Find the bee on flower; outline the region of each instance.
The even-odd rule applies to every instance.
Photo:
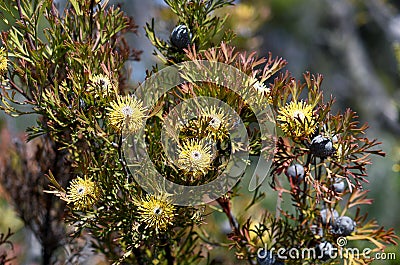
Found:
[[[131,96],[120,96],[118,95],[116,100],[111,103],[111,106],[106,108],[109,121],[111,125],[117,132],[121,132],[124,134],[132,134],[136,132],[141,128],[146,117],[147,117],[145,113],[146,109],[143,105],[141,101]]]
[[[84,176],[83,178],[79,177],[76,178],[71,181],[70,185],[67,189],[67,194],[66,196],[68,203],[73,203],[73,208],[77,210],[84,210],[89,208],[95,204],[98,200],[100,195],[99,188],[95,182],[90,178]]]
[[[176,214],[176,209],[174,205],[164,196],[158,195],[158,196],[147,194],[147,196],[135,199],[134,204],[138,207],[139,219],[140,221],[145,223],[147,228],[154,229],[157,233],[167,230],[168,226],[172,225]]]
[[[308,104],[303,101],[293,101],[285,106],[280,108],[278,112],[277,120],[280,127],[285,134],[286,135],[295,139],[306,137],[314,133],[317,125],[313,116],[313,106]]]

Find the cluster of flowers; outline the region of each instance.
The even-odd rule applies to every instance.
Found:
[[[369,154],[383,154],[378,150],[372,148],[378,143],[359,136],[364,133],[366,126],[357,127],[356,114],[348,109],[345,114],[332,114],[331,107],[334,101],[323,103],[323,97],[320,91],[321,76],[315,77],[305,73],[306,84],[302,85],[290,82],[279,90],[278,95],[273,92],[273,106],[276,111],[276,120],[281,133],[278,139],[272,172],[273,186],[279,193],[277,209],[285,218],[296,220],[298,226],[303,227],[305,234],[309,234],[310,238],[307,243],[299,243],[295,246],[315,247],[321,254],[320,259],[323,261],[333,257],[327,252],[335,246],[339,237],[346,237],[350,240],[367,239],[376,244],[380,250],[383,246],[378,240],[384,240],[385,236],[372,233],[365,227],[378,225],[373,223],[364,224],[365,219],[359,215],[359,209],[353,219],[346,215],[349,209],[357,205],[372,203],[366,196],[366,191],[363,191],[363,182],[366,182],[365,166],[369,161]],[[284,211],[281,207],[283,193],[289,194],[296,211],[295,215],[289,211]],[[271,259],[259,259],[259,264],[280,264],[278,260],[271,262]],[[352,260],[358,260],[358,262],[366,262],[367,258],[359,257],[346,257]],[[283,172],[288,178],[289,190],[281,177]],[[307,99],[300,99],[300,95],[304,92],[307,87]]]
[[[195,230],[194,226],[202,223],[202,212],[194,207],[181,207],[173,204],[166,195],[149,195],[132,178],[122,152],[122,145],[126,137],[139,135],[143,129],[146,133],[149,155],[164,177],[176,183],[195,186],[212,180],[227,167],[230,155],[246,147],[230,142],[230,132],[240,121],[222,108],[211,106],[200,109],[195,118],[185,119],[174,128],[165,130],[176,140],[175,161],[170,161],[162,148],[161,130],[170,110],[184,100],[204,96],[215,98],[230,106],[242,121],[249,137],[249,155],[261,155],[263,143],[272,139],[264,139],[260,129],[264,122],[257,119],[250,105],[272,108],[272,120],[276,121],[278,136],[271,141],[276,143],[271,173],[272,187],[279,192],[275,218],[267,210],[261,221],[245,217],[235,217],[232,211],[232,200],[237,194],[238,185],[215,201],[221,211],[228,217],[232,232],[229,236],[230,246],[237,248],[236,257],[263,264],[283,264],[278,259],[262,260],[256,258],[257,246],[267,243],[281,247],[289,241],[299,247],[333,244],[338,237],[345,236],[352,240],[368,239],[382,249],[389,243],[394,243],[395,236],[392,230],[374,229],[378,226],[375,222],[363,223],[366,219],[357,212],[353,219],[346,215],[347,210],[355,206],[370,203],[362,189],[369,154],[383,154],[372,148],[379,143],[361,137],[366,127],[357,125],[355,113],[349,110],[342,114],[332,115],[331,110],[333,99],[325,103],[320,88],[322,76],[304,75],[305,83],[297,81],[287,73],[280,72],[286,63],[282,58],[258,58],[254,52],[250,54],[235,52],[235,48],[221,42],[214,48],[210,41],[221,28],[219,19],[208,17],[214,10],[230,3],[222,1],[190,1],[171,0],[167,2],[176,14],[184,12],[178,26],[172,32],[168,43],[155,37],[154,26],[147,25],[146,34],[161,54],[166,65],[189,61],[202,61],[217,62],[234,67],[249,77],[243,92],[246,97],[241,97],[230,88],[208,82],[190,83],[190,78],[167,93],[154,109],[148,109],[145,103],[133,95],[125,94],[119,76],[123,63],[130,56],[121,52],[127,47],[111,46],[116,43],[124,43],[112,28],[109,35],[101,29],[101,22],[120,19],[120,30],[134,27],[119,12],[113,13],[113,8],[97,13],[98,25],[84,15],[84,11],[93,15],[93,3],[71,1],[70,9],[64,21],[73,31],[75,26],[70,17],[82,20],[82,32],[96,25],[100,28],[84,38],[69,43],[70,52],[59,56],[63,60],[71,54],[77,57],[73,60],[64,62],[67,70],[53,73],[62,81],[47,84],[48,73],[44,72],[43,84],[36,85],[37,111],[45,117],[36,132],[49,135],[53,141],[69,151],[67,158],[74,168],[76,176],[64,191],[50,171],[49,178],[55,189],[54,193],[73,207],[72,216],[81,232],[87,227],[106,246],[110,237],[116,246],[116,259],[130,258],[140,264],[151,259],[155,264],[167,259],[169,264],[183,260],[189,265],[196,252],[195,241],[203,235],[201,229]],[[54,15],[52,24],[54,36],[61,43],[67,42],[59,17]],[[281,209],[282,194],[288,195],[295,208],[295,213]],[[0,49],[0,74],[6,73],[8,63],[5,49]],[[96,54],[98,60],[81,61],[88,50]],[[256,204],[261,196],[257,187],[248,209]],[[188,29],[194,15],[198,25]],[[156,66],[147,77],[159,71]],[[285,174],[289,181],[281,180]],[[181,243],[184,234],[187,238]],[[256,119],[258,124],[252,127]],[[257,237],[251,236],[256,231]]]
[[[116,94],[116,99],[110,103],[106,109],[109,123],[116,133],[128,136],[135,133],[141,128],[146,117],[146,109],[141,101],[130,95],[124,96]],[[171,222],[176,214],[175,208],[167,199],[159,196],[148,195],[143,198],[136,198],[135,202],[142,221],[146,223],[146,227],[154,228],[156,232],[164,231]],[[101,196],[101,190],[98,184],[93,179],[93,177],[85,176],[73,179],[70,183],[66,196],[62,196],[68,203],[72,203],[75,211],[84,211],[94,206]],[[203,162],[194,164],[195,169],[201,170],[208,166],[208,161],[204,162],[207,159],[203,157],[205,151],[197,144],[193,143],[184,147],[180,156],[184,160],[183,164],[187,164],[186,168],[199,160]],[[108,76],[100,74],[90,78],[90,82],[88,86],[88,92],[93,92],[95,96],[107,95],[111,93],[118,93],[116,87],[116,82],[112,82]]]

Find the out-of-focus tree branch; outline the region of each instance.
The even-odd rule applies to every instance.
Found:
[[[3,129],[0,140],[4,143],[2,147],[3,152],[0,156],[0,180],[1,184],[7,192],[12,203],[16,206],[16,210],[19,216],[40,242],[42,246],[42,264],[45,265],[51,264],[58,247],[62,246],[66,243],[65,232],[65,228],[63,220],[65,203],[58,200],[53,196],[42,192],[48,186],[44,173],[50,170],[60,177],[59,181],[64,184],[69,179],[70,173],[70,168],[67,162],[65,152],[61,152],[54,142],[46,138],[38,138],[32,141],[26,143],[19,138],[11,136],[7,129]]]
[[[358,108],[369,120],[373,127],[381,129],[388,129],[397,134],[400,134],[400,125],[398,119],[398,112],[392,100],[376,73],[376,72],[358,32],[355,22],[355,8],[348,0],[341,0],[331,1],[327,0],[326,2],[330,8],[330,14],[337,24],[333,34],[328,39],[329,45],[339,53],[343,57],[343,62],[347,67],[353,82],[354,96],[358,98],[356,102],[360,103]]]
[[[367,8],[372,19],[378,24],[380,28],[385,34],[388,40],[392,42],[396,42],[400,41],[400,15],[396,14],[394,9],[389,7],[384,1],[374,0],[366,0],[364,3]]]

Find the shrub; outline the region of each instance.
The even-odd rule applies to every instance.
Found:
[[[165,0],[178,21],[170,40],[163,40],[155,33],[155,20],[146,26],[146,32],[164,66],[155,66],[147,72],[146,81],[131,90],[124,63],[139,59],[140,51],[130,49],[124,37],[127,32],[136,32],[137,25],[117,7],[109,6],[107,2],[69,0],[62,14],[51,0],[43,0],[32,4],[26,0],[0,3],[1,10],[13,18],[2,20],[12,27],[2,33],[3,46],[0,56],[2,110],[13,116],[38,114],[37,124],[27,130],[28,147],[12,147],[8,153],[13,155],[3,163],[2,179],[14,200],[23,219],[39,236],[44,249],[44,263],[49,264],[57,246],[65,244],[63,220],[72,226],[72,239],[90,235],[92,242],[91,246],[117,264],[193,264],[204,260],[213,265],[209,251],[213,248],[233,248],[237,258],[256,265],[258,250],[268,248],[268,253],[279,248],[314,248],[326,242],[344,251],[343,236],[349,241],[369,241],[375,246],[373,252],[381,251],[389,244],[396,244],[393,229],[386,230],[362,213],[358,206],[372,203],[363,187],[367,181],[366,167],[370,162],[369,155],[384,155],[377,147],[378,142],[363,137],[367,126],[358,124],[356,114],[349,109],[342,113],[333,113],[334,98],[325,99],[321,90],[322,76],[305,73],[301,82],[283,70],[287,62],[279,57],[258,58],[256,53],[238,52],[230,43],[234,35],[223,27],[225,19],[215,15],[214,11],[234,2],[218,0]],[[205,228],[205,219],[214,212],[222,212],[230,226],[227,239],[221,241]],[[326,209],[336,210],[340,216],[349,215],[356,225],[343,234],[337,232],[336,219],[323,223],[320,212]],[[329,259],[324,251],[324,258],[313,257],[286,260],[274,253],[274,262],[295,264],[340,263],[340,259]],[[264,194],[263,190],[268,183],[278,193],[275,213],[259,207]],[[235,198],[246,198],[246,187],[251,191],[248,203],[240,215],[233,212]],[[351,254],[344,256],[345,264],[371,263],[372,258]],[[303,169],[301,179],[283,177],[294,165]],[[283,209],[285,196],[295,208],[291,210]],[[346,188],[338,191],[334,188],[337,182],[346,182]],[[248,216],[253,208],[257,207],[259,216]],[[256,165],[256,170],[250,169],[249,164]]]

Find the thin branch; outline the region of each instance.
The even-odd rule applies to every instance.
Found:
[[[22,95],[23,96],[28,100],[30,101],[27,103],[34,104],[34,101],[29,97],[25,91],[17,85],[11,80],[9,80],[9,82],[12,88]]]
[[[233,215],[232,210],[231,212],[230,202],[228,199],[224,199],[223,197],[219,198],[218,197],[217,201],[222,208],[224,212],[228,218],[231,228],[233,229],[235,234],[240,234],[239,227],[238,223],[236,219]]]
[[[371,0],[367,0],[363,2],[367,8],[368,12],[371,17],[385,34],[387,39],[391,42],[396,42],[400,41],[400,33],[399,26],[400,22],[395,13],[394,10],[389,7],[385,1]]]
[[[28,28],[26,24],[25,18],[23,17],[21,5],[21,1],[19,0],[15,1],[17,2],[17,6],[19,15],[22,22],[26,28]],[[35,46],[32,39],[31,40],[31,36],[27,33],[26,34],[25,33],[26,37],[26,38],[32,50],[36,50]]]

